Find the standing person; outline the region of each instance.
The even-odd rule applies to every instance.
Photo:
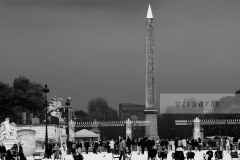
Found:
[[[149,160],[155,160],[156,159],[157,151],[156,147],[155,147],[153,144],[149,150],[148,159]]]
[[[132,142],[129,136],[127,139],[127,140],[126,144],[128,148],[129,153],[131,153],[131,146]]]
[[[123,156],[123,159],[124,160],[125,160],[126,148],[126,144],[125,140],[127,139],[123,138],[123,140],[119,143],[119,147],[120,155],[119,160],[121,160]]]
[[[178,147],[178,138],[176,137],[174,141],[175,148],[175,152]]]
[[[57,142],[55,142],[53,146],[53,152],[52,150],[53,154],[54,160],[56,159],[60,159],[59,156],[59,147]]]
[[[186,150],[187,148],[187,142],[185,138],[183,138],[182,141],[183,149]]]
[[[199,145],[198,140],[195,139],[194,141],[195,151],[197,152]]]
[[[101,153],[103,145],[103,141],[102,143],[101,139],[99,139],[99,153]]]
[[[17,144],[14,144],[12,148],[11,149],[13,156],[14,158],[15,156],[18,160],[18,148]]]
[[[20,158],[20,160],[27,160],[23,152],[23,149],[20,142],[18,144],[18,153],[20,154],[18,154]]]
[[[176,150],[175,146],[175,142],[172,138],[172,151],[175,151]]]
[[[67,148],[65,144],[66,143],[62,143],[62,147],[60,149],[61,156],[61,160],[66,160],[67,152]]]
[[[94,153],[96,153],[97,155],[99,145],[98,141],[95,141],[93,145],[94,145]]]
[[[77,148],[77,144],[76,143],[72,143],[71,153],[73,153],[71,154],[75,153]]]
[[[230,149],[232,153],[233,147],[233,138],[230,137],[229,141],[230,145]]]
[[[234,150],[238,150],[238,139],[239,139],[237,135],[233,138],[233,143],[235,148],[234,149]]]
[[[90,145],[88,140],[86,140],[84,145],[86,154],[88,154],[89,145]]]
[[[6,152],[6,149],[2,142],[0,144],[0,156],[1,160],[4,160]]]
[[[67,150],[68,152],[67,153],[68,155],[71,154],[72,143],[69,139],[67,142]]]
[[[150,151],[148,150],[152,149],[152,141],[149,136],[146,142],[147,150]]]
[[[143,155],[145,150],[146,144],[146,142],[144,136],[141,140],[141,149]]]
[[[159,150],[158,155],[159,159],[160,157],[160,160],[167,159],[168,150],[167,149],[165,146],[161,146],[163,147]]]
[[[192,151],[192,140],[190,139],[188,139],[188,150],[190,150],[190,147]]]
[[[155,140],[156,139],[152,138],[151,143],[152,146],[155,146],[156,145]],[[151,148],[152,148],[152,147],[151,146]]]
[[[200,152],[203,145],[202,142],[202,140],[199,136],[198,141],[198,148],[199,152]]]
[[[178,141],[178,147],[182,147],[182,142],[180,138]]]
[[[227,137],[226,142],[226,149],[227,153],[229,153],[230,147],[229,137],[228,139]]]
[[[52,159],[51,154],[52,156],[52,145],[49,140],[48,138],[47,151],[46,150],[47,154],[47,159],[50,159],[48,158]]]
[[[112,138],[109,144],[110,148],[110,150],[113,154],[114,146],[114,140]]]
[[[195,144],[196,146],[195,141],[194,139],[191,139],[192,150],[193,150],[195,149],[196,151],[195,146],[196,148]]]
[[[219,149],[221,148],[217,148],[217,151],[215,151],[215,156],[216,160],[222,160],[223,158],[223,152]]]
[[[77,148],[81,150],[82,153],[82,142],[78,141],[77,146]]]
[[[168,145],[168,151],[171,151],[172,149],[172,140],[169,140]]]
[[[105,148],[107,148],[107,153],[110,153],[110,140],[108,140],[106,144],[105,142]]]
[[[140,155],[141,149],[141,138],[139,138],[137,142],[137,149],[138,153],[136,154]]]

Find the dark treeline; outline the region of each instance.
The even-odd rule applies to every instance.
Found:
[[[40,118],[42,117],[43,119],[44,115],[44,100],[42,91],[43,87],[42,85],[35,82],[30,81],[29,79],[23,76],[19,76],[19,77],[14,79],[12,86],[9,85],[0,81],[0,113],[1,111],[0,118],[0,122],[4,121],[7,116],[9,119],[10,117],[11,121],[15,122],[20,118],[23,111],[27,113],[33,113],[35,116],[37,112],[39,114],[37,114]]]

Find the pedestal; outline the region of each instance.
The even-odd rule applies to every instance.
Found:
[[[7,150],[13,147],[13,145],[19,143],[19,140],[6,140],[2,141],[2,142],[6,149]]]
[[[158,133],[157,117],[157,114],[158,110],[144,110],[145,115],[146,119],[144,120],[149,121],[150,121],[150,126],[146,126],[145,134],[147,137],[151,137],[152,138],[157,139],[159,138]]]

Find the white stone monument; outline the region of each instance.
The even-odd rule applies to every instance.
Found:
[[[199,118],[197,116],[193,121],[194,125],[193,134],[193,139],[196,139],[201,138],[200,123],[201,122]]]
[[[9,122],[9,118],[6,118],[4,122],[1,123],[1,129],[0,140],[4,145],[7,148],[5,149],[10,149],[12,146],[20,141],[18,137],[17,138],[16,124],[14,122],[10,123]]]

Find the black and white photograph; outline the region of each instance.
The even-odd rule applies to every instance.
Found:
[[[0,151],[0,160],[134,160],[231,160],[240,158],[240,51],[240,0],[235,0],[0,0]]]

